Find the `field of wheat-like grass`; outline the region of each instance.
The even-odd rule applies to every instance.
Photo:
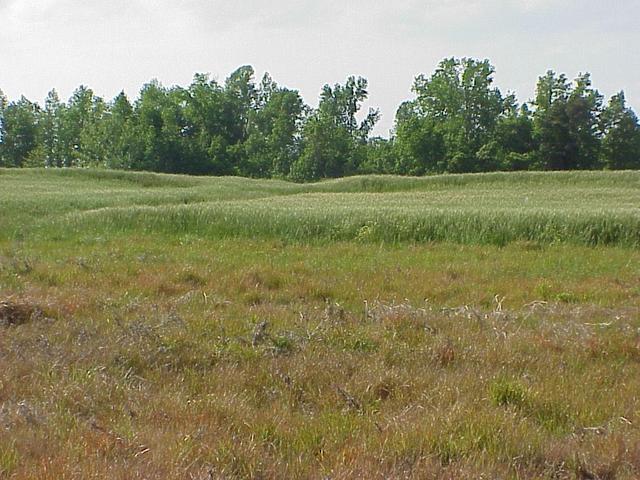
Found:
[[[236,178],[202,178],[92,171],[14,172],[4,170],[0,177],[5,193],[2,212],[6,219],[15,218],[20,227],[8,224],[4,234],[33,225],[35,231],[65,233],[99,232],[103,234],[136,231],[202,235],[220,237],[278,238],[288,241],[354,240],[380,242],[418,242],[449,241],[458,243],[503,245],[513,241],[552,243],[564,242],[588,245],[614,244],[626,246],[640,246],[640,175],[636,172],[533,173],[462,175],[420,178],[380,177],[357,177],[306,185],[296,185],[278,181],[259,181]]]

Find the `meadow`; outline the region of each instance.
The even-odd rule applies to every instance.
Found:
[[[59,238],[97,233],[136,232],[174,234],[184,233],[219,238],[240,237],[280,239],[286,241],[351,240],[393,243],[447,241],[462,243],[503,245],[518,240],[545,243],[640,246],[640,176],[638,172],[500,173],[409,178],[375,176],[355,177],[314,184],[299,185],[278,181],[252,180],[231,177],[215,179],[96,171],[68,170],[55,171],[35,170],[25,175],[5,169],[0,177],[6,186],[1,213],[6,220],[5,236],[23,232],[36,225],[49,234],[57,228]]]
[[[234,478],[451,478],[634,479],[640,470],[640,172],[500,173],[412,178],[365,176],[308,184],[236,178],[210,178],[92,170],[0,170],[0,479],[150,478],[219,479]]]

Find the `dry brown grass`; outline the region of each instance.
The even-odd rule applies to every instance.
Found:
[[[17,255],[30,257],[31,269],[0,268],[0,298],[5,320],[0,328],[0,478],[25,479],[111,478],[115,479],[304,478],[417,478],[445,479],[468,478],[631,479],[640,477],[640,299],[637,251],[608,249],[458,247],[443,245],[380,247],[346,244],[326,246],[285,246],[275,242],[167,241],[157,236],[84,245],[23,244]],[[17,253],[13,247],[1,252],[6,258]]]

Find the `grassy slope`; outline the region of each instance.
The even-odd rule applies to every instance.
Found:
[[[229,178],[214,179],[87,171],[0,171],[0,299],[45,310],[20,325],[0,326],[0,477],[46,479],[71,478],[361,478],[573,478],[637,478],[640,473],[640,341],[640,251],[624,246],[585,247],[573,242],[514,242],[500,248],[476,235],[460,243],[374,243],[367,214],[404,219],[436,204],[473,213],[491,206],[508,210],[524,194],[541,210],[638,216],[638,173],[500,174],[413,179],[366,177],[303,185]],[[336,220],[339,229],[358,225],[352,241],[290,242],[311,238],[291,230],[269,231],[265,224],[293,209],[293,222],[318,217],[322,227]],[[255,229],[209,227],[219,214],[243,214]],[[172,224],[182,213],[204,211],[199,223]],[[262,321],[269,323],[263,336],[255,335]]]
[[[142,231],[227,237],[278,238],[291,241],[332,240],[395,241],[452,241],[464,243],[489,243],[502,245],[511,241],[568,242],[590,245],[613,244],[636,246],[640,244],[640,172],[526,173],[442,176],[423,178],[379,177],[357,177],[306,185],[296,185],[278,181],[260,181],[235,178],[200,178],[98,171],[0,171],[0,184],[6,192],[0,212],[8,225],[4,232],[7,237],[38,223],[43,231],[62,236],[67,231],[74,235],[86,231],[103,233]]]

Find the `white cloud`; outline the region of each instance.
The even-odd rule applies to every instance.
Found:
[[[134,97],[143,83],[157,76],[165,84],[188,83],[195,72],[209,72],[221,80],[241,64],[253,64],[258,72],[269,71],[278,82],[301,91],[308,103],[315,104],[322,84],[343,81],[350,73],[368,77],[371,104],[380,106],[384,117],[378,132],[385,133],[391,126],[397,105],[411,96],[410,87],[415,74],[432,72],[443,57],[454,56],[489,58],[497,68],[496,82],[504,90],[515,90],[523,101],[532,96],[537,77],[549,68],[574,76],[580,71],[592,71],[595,86],[608,95],[623,87],[631,104],[640,108],[640,53],[635,47],[640,41],[640,32],[635,24],[640,15],[640,2],[629,0],[604,3],[599,0],[397,0],[393,3],[364,0],[233,0],[121,0],[99,1],[73,0],[0,0],[0,87],[13,99],[22,94],[41,102],[49,89],[56,86],[64,98],[81,83],[90,85],[97,93],[110,98],[123,88]]]

